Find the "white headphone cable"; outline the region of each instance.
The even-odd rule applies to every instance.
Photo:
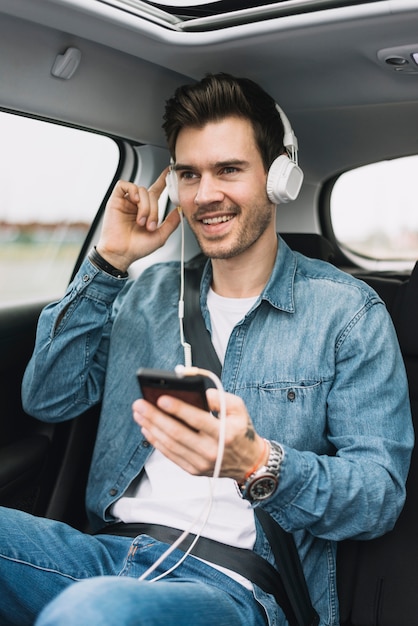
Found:
[[[212,505],[215,486],[215,481],[219,476],[223,458],[225,443],[226,419],[226,405],[225,392],[219,378],[212,371],[196,367],[187,367],[179,365],[174,369],[179,376],[188,376],[201,375],[210,378],[219,392],[220,409],[218,417],[219,419],[219,427],[218,450],[213,473],[209,480],[209,499],[202,510],[189,526],[178,538],[137,580],[143,581],[149,577],[158,567],[187,537],[190,533],[193,527],[204,517],[199,529],[192,543],[182,556],[171,568],[147,582],[155,582],[166,576],[177,568],[186,558],[191,552],[200,537],[209,517]]]
[[[181,267],[180,276],[180,290],[178,306],[178,314],[180,330],[180,341],[184,351],[184,361],[185,367],[192,367],[192,356],[191,345],[185,341],[184,332],[184,283],[185,279],[184,262],[184,242],[185,238],[184,233],[184,219],[182,210],[179,205],[177,208],[180,216],[181,230],[181,258],[180,263]]]

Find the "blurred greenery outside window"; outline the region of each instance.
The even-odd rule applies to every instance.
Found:
[[[119,160],[119,148],[112,139],[92,133],[11,114],[0,112],[0,129],[2,140],[0,146],[0,159],[2,163],[0,170],[0,306],[33,301],[45,301],[60,298],[64,293],[79,253],[91,224],[116,172]]]
[[[380,162],[355,169],[342,174],[336,181],[331,194],[331,221],[336,239],[343,250],[355,263],[368,269],[406,270],[412,268],[418,257],[418,156],[411,156]]]

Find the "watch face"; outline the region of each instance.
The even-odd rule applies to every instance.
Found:
[[[269,475],[260,476],[254,479],[254,480],[248,487],[248,494],[251,500],[261,500],[267,498],[273,494],[278,484],[278,478],[271,474],[267,474]]]

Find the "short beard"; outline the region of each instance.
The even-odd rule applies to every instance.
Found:
[[[250,223],[247,222],[239,233],[234,242],[227,247],[222,248],[222,237],[219,237],[220,247],[214,251],[212,247],[216,247],[216,239],[212,241],[208,246],[205,241],[200,241],[198,237],[195,235],[202,252],[209,258],[223,260],[233,258],[245,252],[252,247],[266,230],[270,224],[273,218],[273,213],[270,208],[266,210],[265,205],[262,207],[256,207],[253,214],[257,219],[252,219]]]

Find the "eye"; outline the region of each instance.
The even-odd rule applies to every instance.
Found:
[[[184,171],[179,171],[178,174],[179,180],[186,182],[195,180],[198,176],[196,173],[190,170],[182,170]]]
[[[225,174],[233,174],[238,172],[238,168],[234,166],[227,166],[223,168],[222,173]]]

